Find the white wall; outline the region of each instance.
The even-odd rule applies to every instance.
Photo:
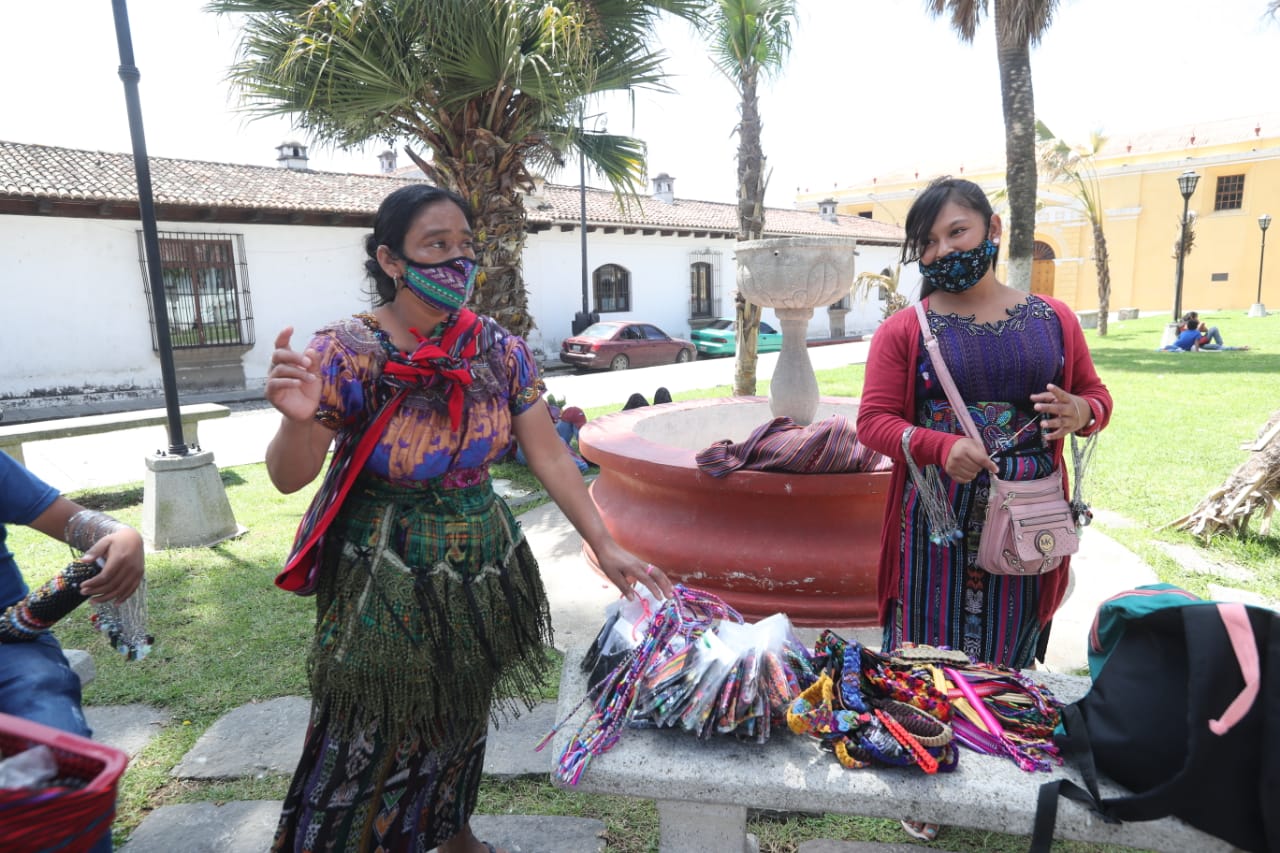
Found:
[[[139,224],[130,221],[6,216],[0,218],[0,300],[5,321],[4,370],[0,377],[0,399],[54,394],[75,389],[161,388],[160,361],[152,349],[145,287],[138,246]],[[159,231],[243,235],[257,344],[244,358],[246,381],[252,386],[265,378],[276,333],[284,325],[296,326],[295,345],[302,343],[321,324],[363,309],[363,229],[323,227],[171,223],[161,221]]]
[[[614,262],[631,272],[632,311],[602,314],[601,319],[640,320],[654,323],[672,336],[689,338],[690,263],[700,260],[713,264],[714,286],[720,316],[733,317],[737,270],[732,240],[616,233],[612,235],[593,230],[587,234],[588,305],[594,307],[592,273],[601,265]],[[548,357],[555,360],[562,340],[570,335],[572,319],[582,306],[581,244],[579,231],[564,232],[556,228],[529,236],[524,255],[524,280],[529,291],[530,309],[539,327],[529,336],[531,344],[544,350]],[[881,322],[881,301],[874,299],[854,303],[844,323],[849,335],[871,331]],[[876,272],[896,266],[899,250],[895,247],[859,246],[856,270]],[[816,309],[808,327],[808,338],[827,338],[830,334],[830,322],[825,306]],[[776,314],[766,307],[761,319],[779,329]]]
[[[0,405],[26,398],[56,398],[85,392],[128,393],[130,388],[158,391],[161,387],[159,356],[152,350],[144,280],[138,252],[137,222],[53,217],[1,216],[0,225],[0,312],[4,319],[4,368],[0,375]],[[257,345],[242,358],[248,388],[261,387],[278,330],[287,325],[294,326],[293,346],[302,347],[319,326],[368,308],[363,246],[366,229],[338,227],[159,222],[160,231],[242,235]],[[713,264],[715,294],[721,316],[732,316],[736,274],[732,240],[591,231],[588,236],[588,264],[591,271],[606,263],[620,264],[631,272],[632,310],[602,317],[650,321],[676,337],[689,338],[690,263],[701,260]],[[555,228],[529,236],[524,255],[524,274],[536,327],[529,341],[554,361],[581,303],[581,256],[579,232]],[[854,304],[844,324],[849,334],[872,330],[880,320],[879,303]],[[859,246],[858,270],[879,271],[897,260],[892,247]],[[809,327],[809,337],[828,338],[831,327],[826,308],[817,308]],[[764,320],[778,326],[772,311],[765,309]]]
[[[735,277],[732,255],[733,240],[615,233],[588,232],[588,297],[590,307],[594,308],[593,273],[600,265],[614,263],[630,271],[631,311],[602,313],[600,319],[641,320],[655,324],[672,336],[689,339],[690,264],[697,259],[713,264],[713,286],[719,301],[721,315],[733,315],[732,290]],[[572,319],[582,306],[581,241],[580,231],[564,232],[556,228],[530,236],[523,256],[525,284],[529,291],[530,308],[538,327],[529,337],[532,345],[541,347],[552,360],[556,358],[562,340],[570,335]]]

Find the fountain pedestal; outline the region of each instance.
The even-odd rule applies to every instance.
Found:
[[[807,350],[807,328],[815,307],[836,303],[851,290],[857,241],[843,237],[804,237],[800,238],[776,238],[737,242],[734,252],[738,267],[737,286],[743,297],[754,304],[773,308],[782,328],[783,344],[771,383],[770,398],[772,415],[791,417],[797,424],[808,425],[814,420],[819,391]]]

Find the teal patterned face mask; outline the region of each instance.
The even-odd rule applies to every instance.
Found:
[[[926,282],[935,288],[951,293],[961,293],[973,287],[986,274],[997,251],[996,246],[989,238],[973,249],[954,252],[929,264],[919,262],[919,269]]]
[[[422,265],[405,260],[405,280],[410,290],[427,305],[450,314],[457,312],[472,294],[478,266],[474,259],[460,256],[438,264]]]

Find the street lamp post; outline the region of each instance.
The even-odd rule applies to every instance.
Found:
[[[598,320],[598,316],[590,311],[587,230],[585,153],[580,144],[579,150],[580,174],[580,238],[581,260],[581,311],[576,313],[571,325],[572,334],[577,335]],[[580,112],[580,122],[579,131],[585,141],[585,122],[587,118],[598,119],[604,114],[599,114],[587,117]]]
[[[1266,316],[1267,312],[1261,298],[1265,252],[1265,237],[1271,221],[1271,215],[1263,214],[1258,218],[1258,223],[1261,230],[1261,241],[1257,295],[1255,303],[1251,308],[1248,316],[1253,317]]]
[[[1186,245],[1186,235],[1189,200],[1194,192],[1200,176],[1196,172],[1189,170],[1180,175],[1177,180],[1184,203],[1177,257],[1175,293],[1175,299],[1173,313],[1173,322],[1177,323],[1181,316],[1181,303]]]

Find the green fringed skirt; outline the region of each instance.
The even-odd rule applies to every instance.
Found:
[[[399,849],[400,842],[427,849],[461,830],[474,807],[488,721],[495,705],[533,707],[548,670],[545,647],[551,643],[550,614],[536,561],[507,504],[495,495],[489,481],[450,491],[433,482],[411,487],[396,486],[366,475],[360,477],[327,535],[317,594],[317,627],[307,664],[314,705],[304,753],[287,797],[275,845],[276,850],[310,850],[336,843],[336,850]]]

